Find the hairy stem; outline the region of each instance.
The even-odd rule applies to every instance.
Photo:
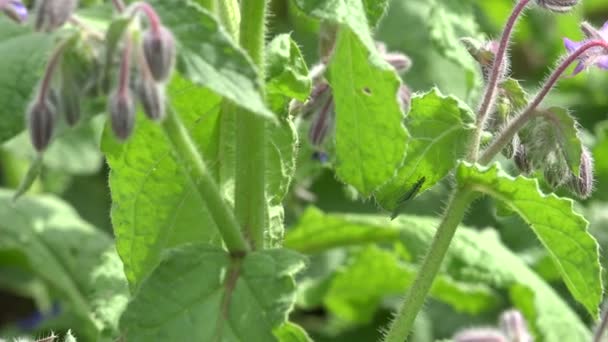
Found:
[[[264,119],[252,113],[244,111],[237,114],[237,119],[235,198],[235,210],[238,219],[254,249],[260,249],[264,247],[264,231],[266,219],[266,208],[267,204],[265,190],[266,181],[265,177],[266,167],[266,129]],[[240,27],[240,44],[247,51],[262,74],[265,67],[264,51],[266,0],[242,0],[241,5],[242,20]]]
[[[125,8],[125,4],[124,4],[123,0],[112,0],[112,3],[117,12],[119,12],[119,13],[123,12]]]
[[[470,146],[468,160],[473,162],[477,160],[482,135],[491,111],[494,106],[497,88],[500,80],[504,75],[504,67],[507,50],[513,30],[519,18],[531,0],[520,0],[515,6],[506,24],[502,34],[497,53],[496,53],[486,89],[479,108],[477,116],[477,128]]]
[[[434,238],[412,285],[409,289],[401,306],[386,335],[385,342],[401,342],[405,341],[410,332],[414,321],[419,311],[422,307],[426,297],[440,268],[442,262],[457,228],[464,216],[467,208],[473,199],[471,190],[464,188],[460,188],[455,190],[450,200],[441,223],[435,234]]]
[[[564,59],[559,64],[547,80],[541,89],[523,111],[504,128],[493,141],[488,148],[484,151],[479,159],[480,164],[484,165],[490,162],[513,138],[516,133],[525,126],[526,123],[535,116],[537,108],[547,95],[554,87],[562,75],[568,68],[573,63],[588,50],[592,48],[602,47],[608,51],[608,43],[602,40],[593,40],[584,44]]]
[[[237,255],[245,253],[250,250],[247,242],[243,236],[236,219],[229,205],[225,203],[216,184],[213,180],[200,154],[178,115],[172,110],[168,110],[167,116],[162,125],[164,130],[172,145],[175,151],[185,165],[184,169],[187,173],[192,183],[195,187],[200,197],[206,205],[213,218],[227,248],[233,255]]]

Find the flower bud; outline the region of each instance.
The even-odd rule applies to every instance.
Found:
[[[69,126],[74,126],[79,121],[80,117],[81,109],[80,94],[81,94],[80,90],[74,83],[64,79],[61,86],[59,107],[61,111],[62,111]]]
[[[508,341],[502,333],[497,330],[488,328],[479,328],[477,329],[472,329],[464,330],[455,335],[453,339],[454,342],[506,342]]]
[[[165,101],[164,86],[156,83],[152,80],[143,78],[138,81],[137,92],[138,98],[142,105],[145,113],[148,118],[155,121],[162,120],[165,115]]]
[[[175,42],[172,33],[166,28],[161,26],[157,29],[148,29],[143,36],[143,48],[144,56],[150,71],[155,81],[160,82],[167,80],[171,73],[173,67],[175,56]]]
[[[78,0],[40,0],[38,4],[35,23],[36,30],[49,32],[57,29],[64,25],[69,19],[78,6]]]
[[[26,21],[28,17],[28,12],[26,7],[21,1],[17,0],[7,0],[3,1],[0,1],[0,9],[10,18],[18,23],[22,23]]]
[[[581,198],[585,199],[591,196],[593,189],[594,178],[593,171],[593,159],[589,151],[584,147],[581,156],[581,160],[579,170],[579,175],[572,177],[569,183],[569,188]]]
[[[327,135],[333,127],[335,113],[334,112],[334,103],[331,91],[328,91],[317,99],[311,99],[311,101],[318,101],[317,110],[314,112],[309,132],[309,138],[312,145],[319,146],[323,144]]]
[[[520,171],[525,175],[529,175],[533,170],[532,163],[528,155],[526,146],[520,143],[517,147],[514,154],[513,159],[515,164]]]
[[[520,312],[516,310],[506,310],[500,317],[500,325],[501,329],[506,336],[509,341],[526,342],[531,342],[532,338],[530,334],[525,320]]]
[[[404,84],[402,84],[399,89],[398,92],[398,100],[404,112],[407,112],[411,104],[412,92],[409,87]]]
[[[545,8],[554,12],[567,12],[571,10],[580,0],[536,0],[538,6]]]
[[[39,152],[44,151],[48,146],[52,137],[55,125],[55,108],[48,99],[41,99],[33,103],[29,108],[27,117],[28,119],[28,125],[31,141],[35,149]]]
[[[135,116],[135,105],[131,93],[128,91],[124,92],[116,91],[110,96],[108,110],[109,111],[112,129],[117,138],[124,141],[130,136],[134,128]]]

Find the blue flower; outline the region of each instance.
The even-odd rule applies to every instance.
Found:
[[[580,56],[578,64],[573,71],[573,75],[575,75],[587,68],[593,65],[605,70],[608,70],[608,53],[602,46],[590,49]],[[567,50],[571,53],[577,50],[582,46],[592,40],[601,40],[608,41],[608,21],[598,30],[589,24],[584,22],[581,27],[586,36],[585,40],[579,42],[573,41],[567,38],[564,38],[564,43]]]
[[[26,7],[21,1],[17,0],[0,0],[0,9],[9,17],[15,21],[19,23],[25,22],[28,17],[28,12]]]

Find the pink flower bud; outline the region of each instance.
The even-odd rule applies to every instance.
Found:
[[[27,114],[29,132],[31,141],[35,149],[39,152],[44,151],[48,146],[52,137],[55,125],[55,108],[48,99],[41,99],[33,103],[30,107]]]
[[[123,92],[116,91],[110,96],[108,108],[112,129],[117,138],[123,141],[127,139],[132,133],[135,121],[135,107],[132,95],[129,91]]]
[[[554,12],[567,12],[571,10],[571,9],[578,4],[579,0],[537,0],[537,5],[541,7],[545,8]]]
[[[166,81],[170,76],[173,66],[176,52],[175,41],[171,32],[166,28],[160,25],[157,29],[148,29],[143,36],[143,50],[145,59],[154,80],[158,82]]]
[[[156,83],[150,79],[141,79],[138,83],[137,92],[138,98],[143,107],[145,113],[148,118],[155,121],[162,120],[165,115],[165,101],[164,86]]]

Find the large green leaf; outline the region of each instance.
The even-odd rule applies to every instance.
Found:
[[[92,339],[100,337],[117,337],[118,319],[126,305],[128,294],[127,282],[121,269],[121,264],[109,236],[80,219],[74,210],[60,200],[50,196],[24,197],[17,204],[12,203],[13,192],[0,189],[0,251],[5,252],[10,251],[18,253],[27,260],[28,270],[59,294],[60,298],[69,303],[68,311],[75,313],[83,322],[77,333]]]
[[[0,76],[0,144],[22,131],[25,124],[25,114],[28,104],[36,90],[39,79],[42,75],[48,55],[52,52],[54,39],[53,35],[33,32],[31,27],[19,25],[0,15],[0,53],[2,57],[0,61],[0,68],[2,72]]]
[[[178,62],[178,69],[185,77],[198,85],[206,87],[218,94],[232,101],[237,105],[257,114],[270,118],[276,117],[266,106],[261,94],[262,82],[253,63],[243,50],[236,44],[213,16],[194,1],[172,0],[154,0],[149,2],[159,13],[163,21],[173,32],[177,40]]]
[[[303,258],[294,252],[278,249],[250,253],[242,259],[231,259],[230,255],[222,249],[207,245],[196,244],[172,250],[168,253],[155,271],[144,282],[130,303],[121,321],[121,327],[128,341],[147,341],[160,338],[169,341],[275,341],[272,331],[286,322],[287,314],[293,305],[295,284],[292,276],[304,266]]]
[[[463,156],[466,151],[466,147],[471,135],[474,131],[474,115],[467,105],[452,97],[442,95],[436,88],[425,94],[415,96],[412,101],[411,109],[406,118],[406,126],[411,135],[410,141],[407,147],[406,159],[394,178],[375,193],[376,200],[385,208],[392,211],[396,209],[403,202],[432,187],[449,173],[456,166],[457,160]],[[408,198],[403,198],[404,194],[409,194]]]
[[[492,231],[479,232],[462,226],[457,231],[443,264],[440,274],[448,276],[453,282],[476,285],[484,284],[493,288],[509,291],[511,300],[524,314],[534,331],[538,341],[588,341],[591,334],[570,307],[559,297],[555,291],[536,274],[515,254],[507,249]],[[286,243],[288,247],[303,251],[319,251],[321,247],[334,248],[370,244],[360,236],[369,236],[377,241],[393,242],[400,241],[411,260],[421,260],[433,238],[436,226],[440,223],[437,219],[411,216],[402,216],[391,222],[384,217],[357,215],[327,215],[312,207],[304,214],[296,227],[287,234]],[[378,277],[367,277],[360,280],[373,282]],[[334,230],[340,234],[322,234],[327,230]],[[467,301],[467,296],[461,296],[461,301]],[[393,236],[389,238],[389,231],[394,231]],[[301,238],[309,235],[308,239]]]
[[[403,114],[396,96],[400,82],[394,70],[366,48],[358,37],[349,28],[344,28],[339,32],[334,54],[329,69],[329,79],[333,92],[336,109],[336,160],[335,165],[338,178],[353,186],[366,197],[393,176],[397,168],[402,165],[408,137],[408,133],[403,125]]]
[[[352,262],[344,268],[338,271],[331,281],[324,298],[325,306],[333,313],[342,319],[359,323],[367,323],[371,322],[376,309],[379,305],[383,296],[390,295],[400,295],[410,286],[416,274],[416,268],[403,262],[395,252],[384,250],[372,245],[367,247],[357,254]],[[440,301],[447,303],[459,311],[471,314],[479,314],[495,307],[497,303],[497,296],[487,286],[456,282],[445,275],[439,275],[430,291],[430,296]]]
[[[587,231],[588,223],[584,217],[574,211],[572,200],[558,197],[554,194],[545,195],[539,190],[538,181],[522,177],[512,178],[501,170],[497,165],[485,169],[477,166],[461,163],[457,170],[457,180],[463,186],[469,186],[476,190],[489,195],[501,201],[511,209],[519,214],[530,226],[551,256],[565,283],[572,294],[588,311],[593,317],[597,317],[603,291],[598,245],[594,238]]]
[[[107,129],[101,145],[111,169],[109,182],[112,193],[112,220],[117,242],[117,249],[123,261],[127,277],[132,288],[136,288],[143,278],[156,266],[164,249],[192,242],[221,243],[221,239],[204,203],[193,187],[178,158],[172,151],[171,145],[159,125],[146,119],[140,114],[136,123],[136,129],[130,140],[123,144],[116,141]],[[209,91],[198,88],[187,81],[176,77],[170,87],[169,92],[173,107],[181,117],[197,145],[211,165],[217,164],[215,131],[220,99]]]
[[[377,51],[369,29],[364,6],[361,0],[328,1],[322,0],[311,1],[295,0],[296,5],[307,14],[318,19],[338,23],[340,27],[333,56],[330,62],[328,78],[332,88],[336,109],[336,159],[335,166],[338,177],[343,181],[353,186],[365,196],[369,196],[373,191],[390,179],[403,160],[408,137],[408,133],[402,124],[403,114],[396,95],[400,85],[400,81],[394,69],[384,61]]]

